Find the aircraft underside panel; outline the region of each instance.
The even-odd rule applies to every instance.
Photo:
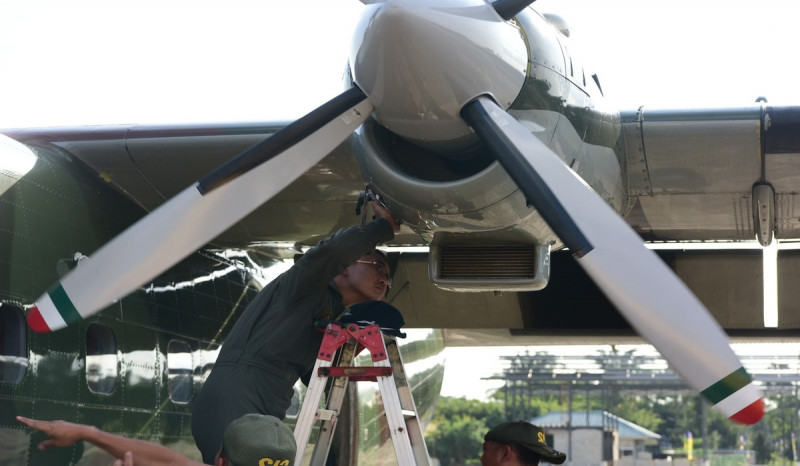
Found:
[[[426,277],[426,258],[420,254],[402,254],[398,262],[395,284],[389,296],[390,303],[402,309],[409,327],[446,327],[446,345],[591,344],[643,343],[622,316],[588,277],[568,252],[560,251],[551,254],[551,277],[547,287],[540,291],[495,293],[491,292],[460,293],[443,290],[432,285]],[[800,277],[800,251],[780,251],[778,257],[779,286],[778,291],[778,327],[766,328],[764,322],[763,257],[760,249],[747,250],[662,250],[657,253],[698,297],[731,338],[741,340],[768,340],[795,335],[800,326],[800,318],[793,310],[800,306],[800,291],[793,285]]]
[[[756,107],[716,110],[641,110],[624,114],[623,142],[628,162],[628,190],[635,202],[626,220],[647,240],[726,240],[749,241],[755,239],[757,227],[766,229],[763,237],[773,233],[777,239],[796,238],[800,232],[800,210],[796,190],[800,175],[800,138],[795,130],[800,117],[800,107]],[[753,205],[761,201],[774,204],[774,214],[768,208],[761,213]],[[772,188],[753,195],[756,184]],[[762,194],[774,192],[774,196]]]
[[[775,229],[777,238],[795,238],[800,237],[800,196],[797,191],[797,187],[800,182],[800,141],[800,135],[797,130],[800,119],[800,108],[794,107],[781,107],[779,108],[769,108],[767,113],[769,125],[768,136],[765,141],[765,167],[766,179],[775,191]]]
[[[629,192],[638,201],[629,218],[629,223],[648,240],[752,240],[754,236],[751,190],[753,184],[759,179],[761,167],[759,130],[760,122],[760,108],[748,112],[737,112],[723,117],[691,113],[640,111],[634,121],[626,119],[625,143],[629,162]]]
[[[800,313],[796,311],[800,308],[800,288],[797,284],[800,280],[800,251],[796,250],[785,250],[778,253],[778,294],[777,298],[778,302],[778,322],[779,328],[792,328],[796,329],[800,328]]]

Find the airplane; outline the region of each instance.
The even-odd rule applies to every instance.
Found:
[[[403,311],[410,328],[469,329],[452,337],[534,335],[556,329],[559,337],[596,333],[595,322],[612,321],[599,332],[611,338],[639,331],[701,392],[714,385],[710,398],[719,403],[728,373],[745,397],[721,410],[731,417],[746,410],[742,423],[756,422],[763,411],[757,389],[737,367],[737,361],[712,315],[640,242],[657,241],[794,239],[791,154],[797,149],[790,131],[798,109],[761,104],[742,109],[618,112],[606,106],[601,81],[571,53],[565,21],[513,2],[456,1],[443,9],[401,1],[366,6],[351,64],[349,90],[294,124],[255,123],[15,129],[3,130],[3,160],[27,161],[30,167],[5,166],[4,218],[14,219],[14,227],[6,230],[8,282],[2,289],[3,328],[16,383],[3,387],[4,412],[34,416],[38,410],[76,421],[109,402],[86,386],[107,387],[114,364],[101,363],[115,354],[112,323],[127,336],[150,332],[158,346],[133,352],[123,363],[128,378],[141,366],[167,375],[151,382],[156,404],[130,409],[120,389],[117,424],[117,432],[140,433],[167,441],[186,436],[187,405],[175,409],[165,390],[185,383],[187,364],[173,372],[162,354],[192,355],[193,384],[198,385],[228,324],[254,287],[249,277],[293,256],[337,228],[352,224],[356,195],[366,187],[405,223],[393,245],[426,247],[427,252],[393,254],[395,286],[388,299]],[[591,284],[572,267],[565,290],[542,300],[567,264],[558,250],[566,250],[612,300],[591,297],[589,305],[563,306]],[[719,267],[719,255],[673,255],[668,258],[681,278],[697,279],[690,270]],[[69,361],[68,377],[88,398],[75,403],[43,368],[60,358]],[[12,449],[36,457],[28,436],[4,416],[2,427],[20,438]],[[182,313],[182,309],[208,299],[210,316]],[[42,381],[56,391],[41,398],[24,396]],[[425,332],[423,341],[433,340],[431,355],[440,353],[442,332]],[[387,55],[402,58],[381,70],[370,65]],[[237,279],[225,279],[226,297],[218,298],[216,282],[227,272]],[[724,291],[703,303],[710,308],[730,298]],[[216,284],[199,299],[182,297],[211,283]],[[701,277],[700,292],[717,286],[712,277]],[[202,204],[206,193],[217,197],[213,209]],[[585,328],[575,324],[598,309]],[[149,362],[135,362],[143,353],[156,354]],[[297,180],[273,165],[297,171]],[[284,163],[287,153],[303,162]],[[74,302],[65,315],[58,306]],[[236,211],[246,197],[248,211]],[[171,199],[185,199],[176,210]],[[170,245],[152,253],[153,244]],[[791,318],[778,329],[792,329]],[[36,332],[24,330],[25,319]]]
[[[4,151],[0,159],[0,169],[3,272],[0,276],[0,445],[0,465],[112,464],[109,454],[88,444],[40,451],[35,447],[45,436],[24,431],[15,420],[15,415],[45,419],[62,419],[96,426],[121,435],[158,441],[196,460],[201,460],[190,430],[191,404],[212,368],[225,335],[245,306],[267,282],[288,268],[287,256],[273,256],[271,248],[262,251],[212,245],[202,248],[92,319],[47,335],[29,331],[24,317],[25,304],[57,277],[63,275],[87,258],[81,251],[92,251],[144,215],[142,207],[98,178],[97,174],[71,155],[49,143],[35,143],[17,154]],[[442,330],[410,328],[399,342],[421,421],[429,422],[442,385],[444,366]],[[355,435],[362,460],[395,454],[381,435],[381,426],[374,414],[377,385],[363,383],[351,389],[360,398],[358,407],[346,402],[341,425],[351,425],[346,433],[342,427],[333,447],[346,459],[354,454],[345,434]],[[295,385],[296,397],[286,415],[286,423],[295,424],[306,388],[300,381]],[[24,147],[2,135],[0,144]],[[275,251],[300,253],[292,245]],[[366,365],[362,355],[357,364]]]

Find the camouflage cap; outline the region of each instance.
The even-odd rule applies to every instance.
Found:
[[[262,466],[266,464],[274,466],[293,466],[296,454],[296,444],[293,433],[289,427],[276,417],[258,414],[246,414],[230,423],[224,432],[223,443],[226,455],[233,466]]]
[[[544,431],[539,427],[524,421],[502,423],[496,426],[485,435],[484,440],[521,446],[539,455],[543,459],[553,464],[562,464],[566,459],[566,455],[552,448],[547,445]]]

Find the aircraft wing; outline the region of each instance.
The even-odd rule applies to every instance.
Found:
[[[641,109],[623,112],[618,144],[625,155],[622,182],[626,199],[621,215],[645,240],[665,242],[678,241],[752,241],[756,235],[773,233],[778,240],[800,238],[800,195],[795,188],[800,177],[800,138],[793,136],[800,114],[800,108],[780,108],[756,105],[746,108],[692,109]],[[6,134],[22,142],[48,143],[61,147],[112,186],[149,212],[235,155],[286,126],[287,122],[255,122],[188,125],[52,128],[5,130]],[[266,203],[214,240],[220,246],[262,245],[285,241],[309,246],[332,231],[353,224],[356,197],[366,184],[351,144],[346,140],[315,166]],[[427,245],[427,241],[405,228],[394,243],[405,245]],[[758,200],[768,200],[766,210],[758,208]]]
[[[775,236],[783,239],[797,236],[796,186],[797,161],[788,130],[787,110],[756,107],[744,109],[623,111],[623,128],[618,145],[625,150],[628,208],[622,216],[645,240],[670,241],[753,240],[755,233],[753,194],[763,166],[759,154],[764,143],[767,178],[776,191]],[[551,252],[548,283],[542,290],[501,293],[454,293],[429,281],[429,254],[421,253],[395,255],[395,286],[389,297],[403,310],[411,327],[448,328],[449,344],[518,344],[579,342],[642,341],[616,309],[571,258],[569,251]],[[53,128],[7,130],[3,133],[28,144],[57,147],[93,172],[98,181],[113,187],[149,212],[236,154],[287,125],[286,121],[269,123]],[[212,241],[212,247],[252,248],[258,255],[281,256],[313,244],[331,232],[360,221],[355,212],[357,196],[366,184],[351,142],[345,141],[281,192]],[[731,337],[741,340],[778,337],[800,325],[800,318],[790,311],[800,300],[800,293],[789,286],[780,287],[778,328],[764,329],[762,252],[755,248],[731,250],[661,250],[657,253],[689,286]],[[428,246],[428,241],[405,225],[391,245]],[[800,266],[800,256],[791,250],[780,251],[781,276]],[[763,133],[762,114],[774,113],[770,139]],[[450,308],[448,313],[430,313],[430,308]]]
[[[153,210],[234,156],[286,126],[286,122],[269,123],[202,125],[91,127],[8,130],[4,133],[23,143],[51,144],[61,148],[94,172],[97,176],[149,212]],[[269,201],[213,240],[215,246],[243,248],[252,245],[263,247],[277,243],[283,244],[312,245],[338,228],[349,226],[358,221],[355,211],[359,191],[364,190],[365,184],[349,144],[344,142],[308,171]]]
[[[797,158],[800,148],[797,126],[800,121],[800,107],[773,107],[764,103],[745,108],[666,110],[642,108],[622,113],[623,128],[620,143],[626,156],[627,192],[631,202],[626,218],[629,224],[646,239],[660,241],[751,241],[757,236],[761,244],[767,244],[772,236],[780,240],[796,239],[800,234],[800,207],[797,190],[800,167]]]

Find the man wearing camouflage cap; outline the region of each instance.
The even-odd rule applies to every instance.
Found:
[[[274,416],[255,414],[246,414],[231,422],[224,432],[223,443],[214,461],[214,466],[293,466],[296,453],[296,443],[291,429]],[[43,432],[51,437],[38,445],[39,449],[70,446],[79,441],[87,441],[99,447],[118,459],[114,464],[118,466],[127,466],[135,464],[185,466],[196,466],[201,464],[161,445],[147,441],[123,437],[105,432],[92,426],[61,421],[41,421],[17,416],[18,421],[32,428]]]
[[[482,466],[536,466],[542,461],[554,464],[562,464],[566,459],[566,455],[554,449],[547,445],[544,431],[539,427],[523,421],[501,423],[485,434],[482,455],[480,459]]]
[[[252,414],[247,414],[231,422],[224,432],[223,446],[217,458],[227,459],[230,466],[292,466],[296,455],[296,445],[294,436],[291,430],[279,419],[270,415]],[[219,465],[225,466],[225,462]]]

